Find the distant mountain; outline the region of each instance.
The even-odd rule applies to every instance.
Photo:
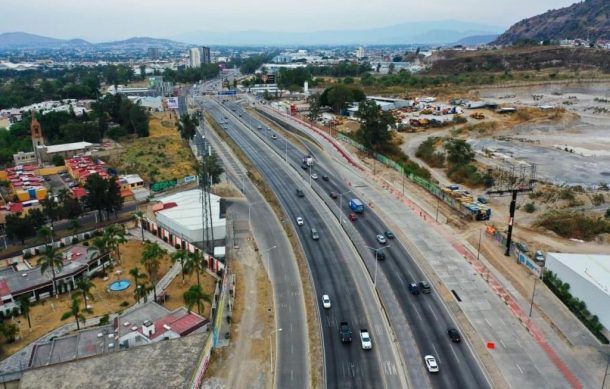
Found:
[[[136,37],[120,41],[106,42],[93,44],[82,39],[77,39],[65,40],[47,37],[21,32],[15,32],[13,33],[6,33],[0,34],[0,50],[29,49],[45,49],[86,48],[113,49],[121,48],[124,49],[147,49],[148,47],[171,48],[187,47],[184,43],[177,42],[166,39],[161,39],[146,37]]]
[[[610,39],[610,0],[587,0],[558,10],[551,10],[543,14],[522,20],[511,27],[496,40],[494,44],[510,44],[521,39],[532,39],[536,41],[570,39]]]
[[[498,38],[499,34],[492,34],[488,35],[479,35],[469,36],[461,39],[455,43],[455,45],[470,46],[475,46],[484,45],[492,42]]]
[[[446,21],[436,21],[405,23],[386,27],[367,29],[306,32],[247,31],[222,33],[207,31],[196,31],[177,35],[171,38],[176,40],[196,44],[221,45],[273,45],[277,46],[298,45],[341,45],[345,44],[360,45],[389,44],[447,44],[469,36],[499,33],[504,29],[500,27],[452,20]]]

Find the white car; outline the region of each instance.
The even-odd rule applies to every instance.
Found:
[[[317,180],[318,179],[318,175],[315,173],[314,172],[311,176],[311,177],[313,180]]]
[[[433,373],[438,372],[439,372],[439,367],[434,356],[428,355],[427,354],[424,358],[426,366],[429,372]]]
[[[304,221],[302,217],[297,217],[296,219],[297,225],[302,226],[304,223]]]
[[[369,334],[367,329],[361,329],[360,331],[360,335],[361,345],[363,350],[371,350],[372,348],[372,341]]]
[[[377,241],[381,244],[385,244],[387,242],[385,236],[382,234],[378,234],[376,237]]]
[[[326,309],[330,309],[331,307],[331,303],[330,299],[328,295],[324,294],[322,297],[322,299],[323,307]]]

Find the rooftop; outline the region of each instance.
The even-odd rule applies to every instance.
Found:
[[[547,256],[551,256],[558,261],[594,285],[605,293],[610,296],[610,255],[578,254],[554,253],[547,253]]]
[[[45,148],[47,153],[50,154],[63,152],[70,151],[81,150],[94,145],[88,142],[74,142],[76,143],[71,143],[55,145],[43,146],[38,146],[38,148]]]

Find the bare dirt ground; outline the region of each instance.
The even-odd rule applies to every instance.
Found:
[[[203,388],[215,389],[228,388],[271,388],[271,374],[269,347],[269,340],[270,330],[274,325],[272,293],[266,273],[263,269],[260,256],[253,240],[248,238],[248,244],[240,248],[239,258],[231,263],[236,276],[235,300],[231,327],[230,346],[219,349],[214,349],[204,383]]]

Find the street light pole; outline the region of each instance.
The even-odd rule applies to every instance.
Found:
[[[278,329],[274,330],[270,333],[269,337],[270,355],[270,366],[272,378],[272,383],[271,388],[273,389],[274,387],[274,376],[275,372],[273,360],[273,351],[271,339],[273,334],[282,331],[282,327]]]
[[[339,194],[340,200],[340,223],[342,223],[343,219],[342,217],[343,215],[342,201],[343,195],[353,192],[350,190]]]
[[[285,162],[288,163],[287,160],[287,147],[288,141],[287,143],[287,138],[285,138]]]
[[[375,260],[374,279],[374,287],[376,288],[377,269],[378,265],[378,252],[380,251],[388,248],[392,246],[388,245],[383,247],[378,248],[374,248],[369,246],[365,246],[368,248],[374,251],[375,253]]]
[[[535,276],[534,286],[533,289],[530,303],[529,316],[531,318],[533,307],[534,299],[536,288],[538,277],[539,276]]]
[[[480,229],[479,239],[478,244],[477,257],[477,261],[479,260],[480,254],[481,241],[482,233],[482,229]]]

